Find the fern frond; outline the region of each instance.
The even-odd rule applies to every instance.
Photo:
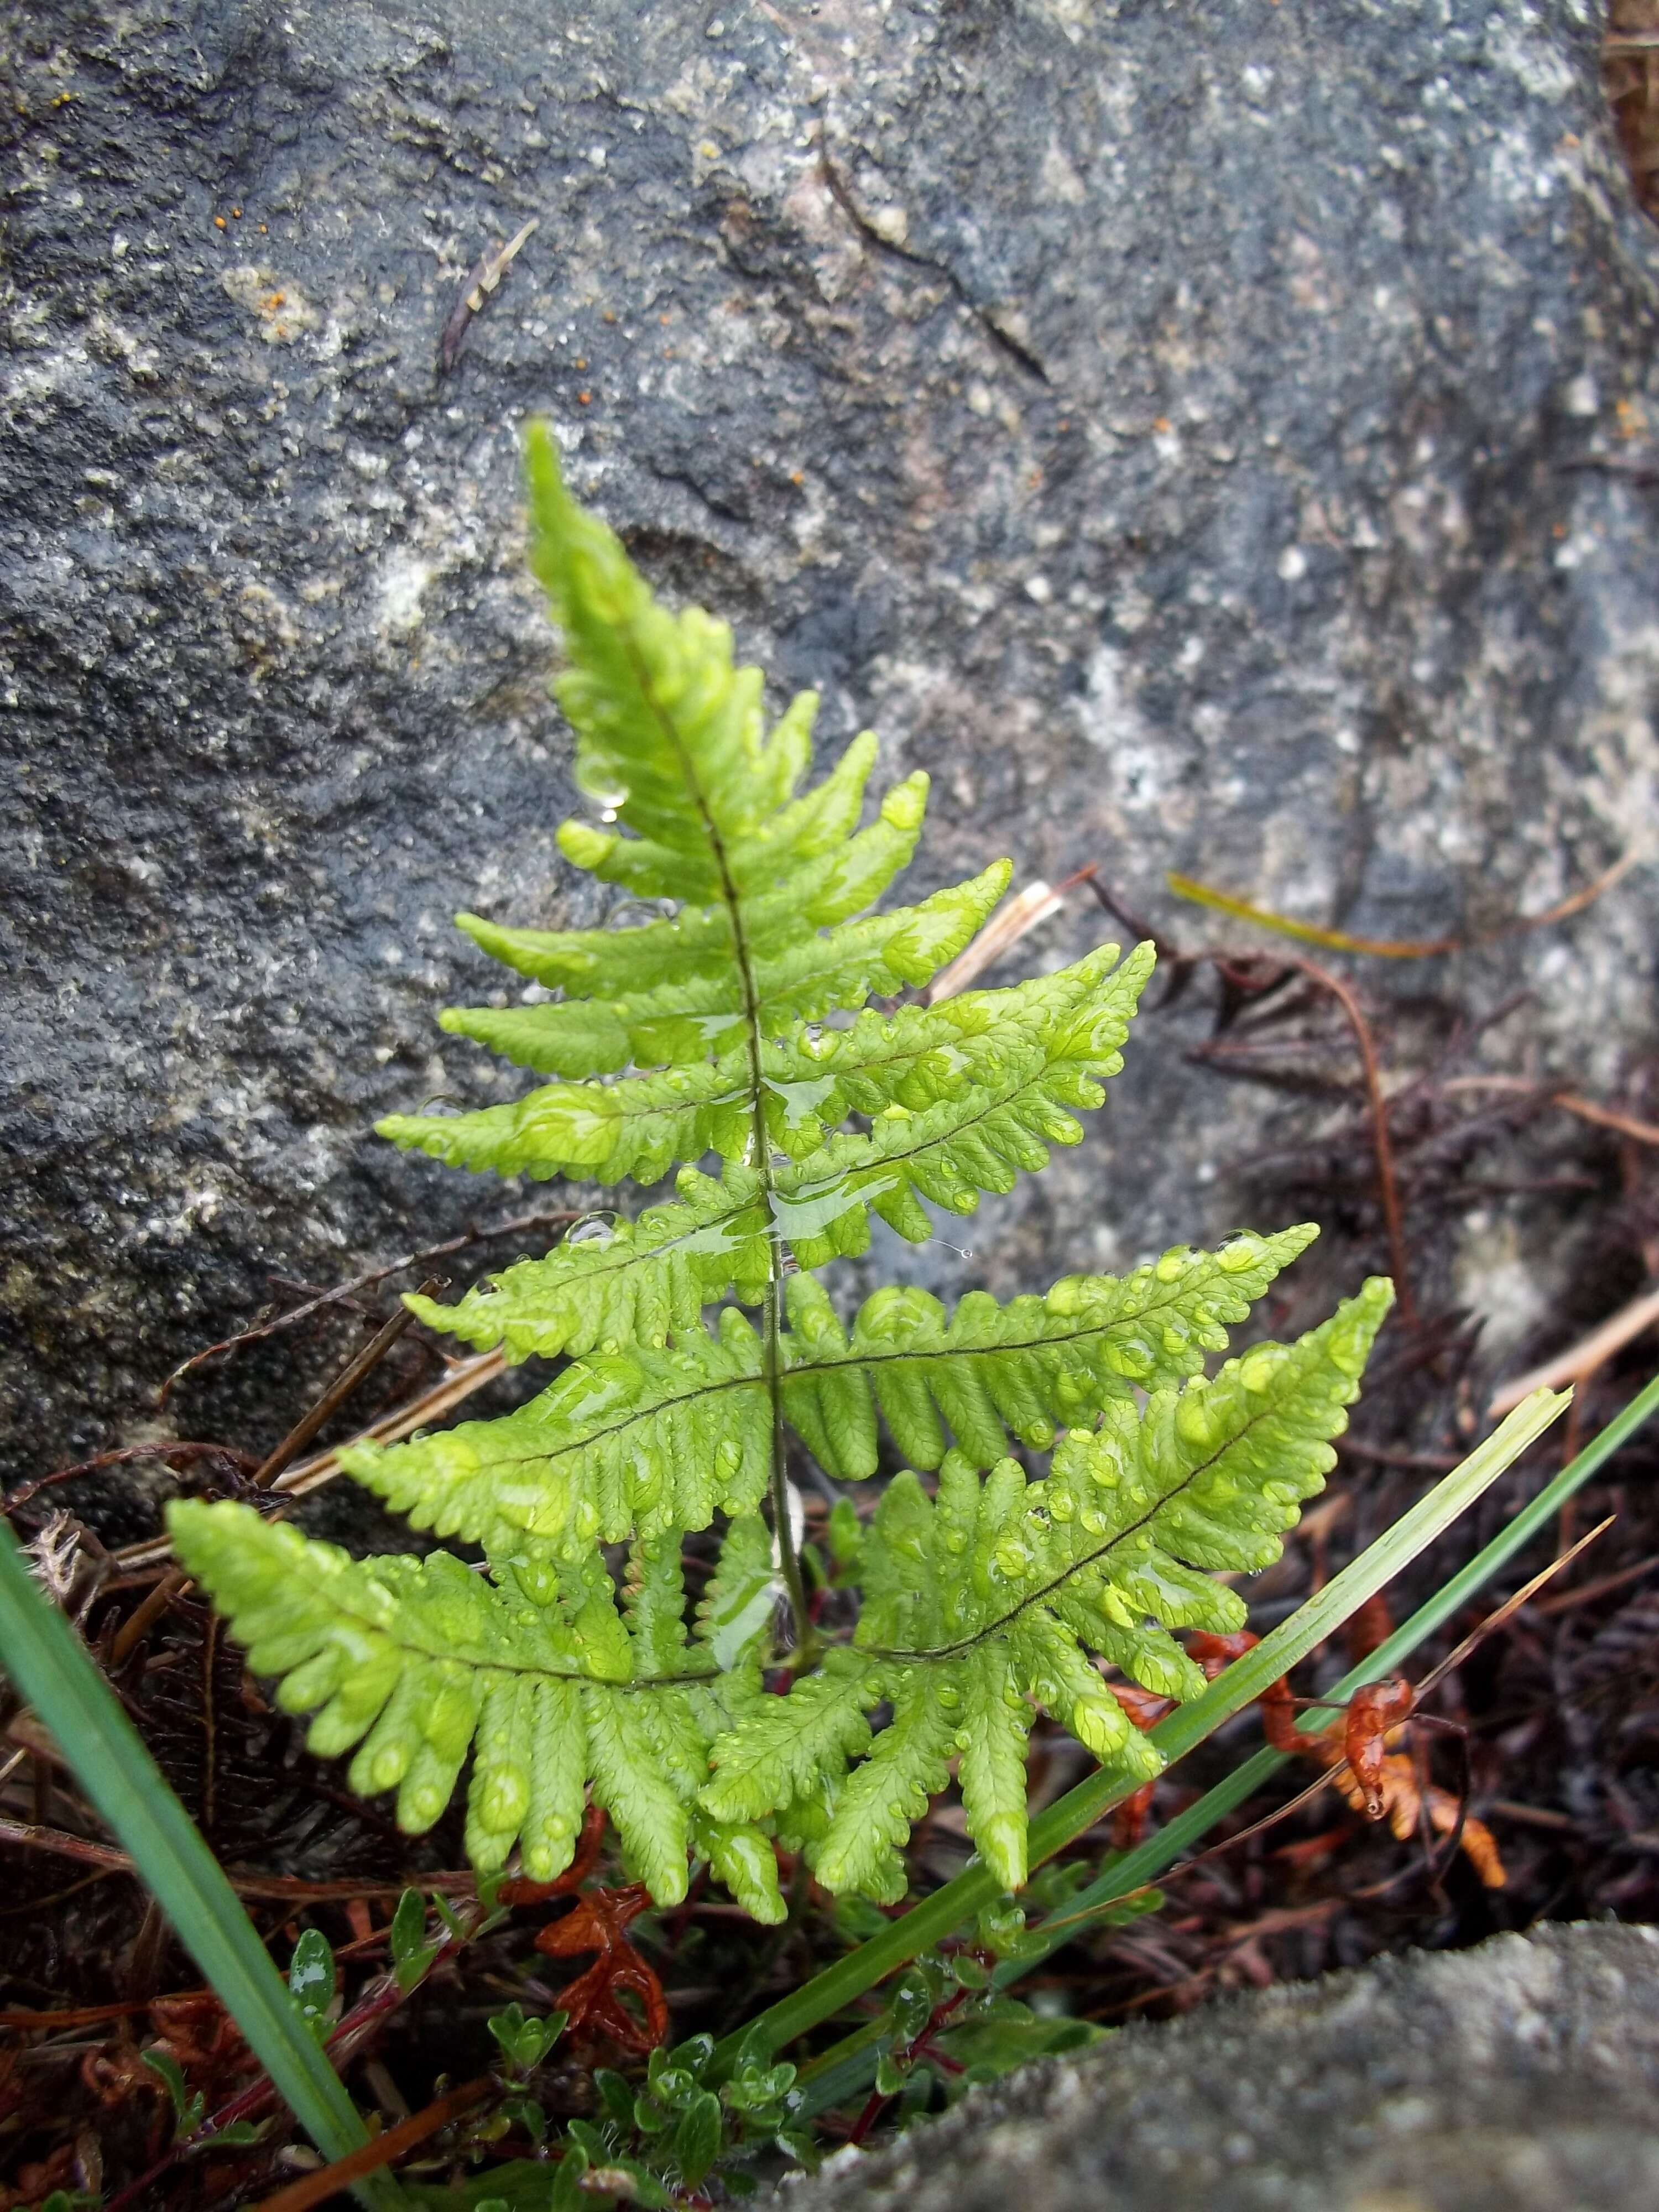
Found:
[[[277,1702],[287,1711],[312,1714],[309,1748],[331,1758],[357,1746],[349,1779],[362,1795],[396,1789],[398,1826],[421,1833],[445,1810],[471,1747],[466,1848],[481,1872],[498,1870],[516,1840],[529,1878],[550,1881],[570,1863],[580,1831],[586,1784],[610,1812],[629,1860],[660,1905],[682,1899],[694,1827],[716,1869],[740,1875],[745,1906],[763,1919],[782,1917],[770,1846],[747,1824],[717,1821],[695,1805],[712,1735],[763,1700],[757,1656],[769,1620],[769,1606],[723,1668],[714,1665],[702,1620],[690,1647],[680,1624],[684,1601],[678,1542],[636,1547],[626,1603],[619,1614],[612,1594],[538,1574],[533,1559],[505,1562],[492,1585],[447,1553],[361,1561],[237,1504],[177,1501],[167,1513],[177,1556],[229,1621],[255,1672],[280,1677]],[[734,1522],[720,1568],[727,1587],[752,1585],[757,1554],[769,1561],[769,1537],[753,1519]],[[596,1604],[608,1618],[609,1633],[594,1633]]]
[[[995,1094],[1014,1053],[1080,1030],[1071,1047],[1079,1104],[1097,1103],[1082,1087],[1093,1073],[1109,1074],[1151,954],[1145,947],[1113,975],[1118,949],[1109,945],[1058,973],[1002,990],[965,993],[935,1007],[907,1006],[889,1017],[866,1011],[848,1027],[764,1042],[760,1056],[763,1105],[770,1143],[795,1161],[814,1153],[851,1113],[881,1115],[897,1106],[914,1115],[941,1103]],[[733,1162],[744,1158],[754,1136],[753,1067],[746,1045],[709,1061],[653,1071],[607,1084],[546,1085],[511,1103],[471,1113],[387,1117],[378,1128],[404,1149],[420,1149],[451,1165],[544,1180],[574,1173],[608,1184],[627,1178],[648,1185],[678,1162],[695,1163],[711,1152]],[[511,1058],[523,1010],[489,1014],[490,1040]]]
[[[500,1345],[511,1363],[533,1356],[580,1355],[604,1343],[662,1345],[672,1333],[696,1327],[703,1307],[733,1291],[744,1304],[759,1304],[768,1276],[767,1217],[757,1181],[749,1170],[733,1167],[720,1182],[687,1168],[678,1179],[678,1201],[649,1208],[635,1218],[596,1219],[540,1259],[520,1261],[447,1307],[413,1294],[404,1301],[419,1318],[483,1350]]]
[[[1179,1698],[1200,1682],[1174,1632],[1238,1625],[1242,1605],[1212,1574],[1263,1565],[1321,1476],[1388,1294],[1377,1285],[1295,1347],[1258,1346],[1204,1382],[1204,1364],[1313,1231],[1236,1238],[1213,1254],[1175,1250],[1123,1277],[1067,1276],[1042,1297],[963,1297],[952,1312],[919,1289],[881,1289],[845,1319],[811,1271],[869,1248],[872,1215],[914,1242],[932,1235],[931,1208],[966,1214],[1082,1135],[1077,1115],[1101,1104],[1153,957],[1107,945],[1054,975],[927,1006],[900,1002],[967,946],[1007,886],[1006,861],[906,908],[876,909],[917,844],[928,779],[908,775],[865,807],[878,748],[866,732],[809,788],[816,696],[804,692],[767,728],[759,672],[737,665],[722,623],[658,605],[614,534],[567,494],[550,436],[528,436],[532,561],[565,646],[556,693],[576,738],[575,781],[603,818],[558,829],[564,859],[658,911],[599,929],[546,931],[459,916],[477,948],[534,986],[517,1006],[451,1008],[441,1024],[548,1079],[514,1103],[460,1115],[394,1115],[379,1126],[394,1143],[476,1172],[650,1185],[677,1169],[672,1200],[581,1224],[547,1256],[514,1264],[447,1309],[410,1297],[420,1319],[478,1348],[571,1361],[539,1397],[496,1420],[340,1454],[347,1471],[421,1528],[483,1547],[483,1575],[447,1553],[356,1561],[238,1505],[173,1507],[174,1544],[325,1754],[351,1751],[354,1788],[395,1790],[404,1827],[435,1820],[471,1754],[466,1848],[485,1871],[518,1848],[527,1874],[548,1881],[569,1863],[588,1796],[609,1810],[629,1862],[665,1904],[684,1894],[688,1851],[702,1856],[757,1918],[781,1917],[772,1837],[803,1851],[829,1886],[897,1899],[909,1826],[956,1759],[970,1833],[1008,1887],[1025,1877],[1024,1741],[1038,1705],[1131,1784],[1153,1760],[1102,1678],[1101,1661]],[[860,1613],[851,1647],[819,1649],[792,1532],[782,1441],[791,1428],[834,1479],[874,1475],[882,1422],[911,1470],[890,1482],[860,1546]],[[795,1624],[797,1675],[787,1697],[763,1694],[760,1668],[781,1592]],[[725,1516],[718,1567],[687,1623],[683,1540]],[[1011,1439],[1054,1455],[1045,1480],[1006,1457]],[[620,1593],[605,1546],[628,1547]]]
[[[357,1446],[340,1455],[343,1468],[417,1528],[504,1552],[528,1539],[580,1554],[595,1543],[708,1527],[716,1511],[752,1512],[766,1489],[771,1445],[770,1413],[759,1340],[741,1312],[726,1308],[717,1341],[696,1328],[673,1346],[595,1354],[570,1367],[540,1396],[502,1418],[467,1423],[396,1446]]]
[[[1057,1449],[1049,1480],[1033,1483],[1013,1460],[1003,1460],[982,1482],[964,1455],[947,1454],[933,1499],[909,1473],[889,1485],[865,1543],[864,1608],[854,1645],[873,1662],[869,1674],[848,1675],[860,1698],[878,1685],[894,1717],[838,1794],[815,1860],[826,1887],[884,1890],[891,1857],[958,1750],[969,1832],[1001,1882],[1018,1888],[1025,1867],[1024,1723],[1015,1707],[1030,1698],[1073,1729],[1103,1763],[1121,1765],[1127,1782],[1147,1778],[1157,1761],[1084,1656],[1093,1650],[1147,1686],[1183,1698],[1200,1692],[1205,1679],[1170,1637],[1170,1626],[1237,1627],[1245,1613],[1237,1595],[1195,1570],[1261,1568],[1275,1558],[1302,1500],[1319,1489],[1392,1290],[1379,1279],[1293,1346],[1259,1346],[1209,1380],[1155,1393],[1142,1411],[1124,1399],[1109,1402],[1098,1431],[1073,1431]],[[714,1744],[705,1805],[730,1817],[763,1819],[799,1792],[800,1776],[778,1756],[789,1737],[786,1715],[766,1709]],[[825,1692],[818,1689],[804,1717],[820,1771],[831,1753],[860,1748],[854,1728],[831,1740],[811,1727]]]
[[[819,935],[804,926],[794,938],[759,951],[745,947],[748,981],[732,947],[713,971],[606,998],[568,984],[560,1001],[505,1008],[450,1008],[440,1016],[441,1027],[477,1042],[535,1071],[573,1079],[616,1073],[631,1063],[641,1067],[692,1063],[745,1046],[751,1024],[763,1039],[841,1011],[862,1007],[870,997],[924,986],[970,940],[1006,890],[1009,870],[1001,862],[967,883],[939,891],[915,907],[863,917]],[[483,950],[538,981],[559,970],[567,933],[514,931],[465,915],[457,921]],[[629,939],[659,936],[678,923],[577,934],[602,939],[617,966],[628,954],[648,974],[650,947],[629,947]]]
[[[977,1465],[988,1467],[1006,1450],[1008,1432],[1038,1450],[1052,1445],[1057,1428],[1091,1415],[1109,1398],[1170,1386],[1201,1371],[1206,1352],[1226,1349],[1227,1327],[1247,1320],[1252,1304],[1317,1234],[1309,1224],[1265,1237],[1241,1235],[1211,1254],[1178,1247],[1125,1277],[1077,1276],[1062,1279],[1044,1297],[1020,1297],[1000,1307],[985,1292],[967,1293],[950,1316],[939,1301],[917,1287],[881,1289],[867,1299],[844,1334],[824,1293],[811,1278],[798,1275],[787,1285],[792,1333],[783,1383],[785,1407],[792,1424],[828,1471],[844,1480],[860,1479],[874,1468],[874,1410],[878,1407],[903,1459],[915,1468],[936,1468],[946,1447],[945,1428]]]
[[[913,1025],[918,1050],[877,1060],[877,1033],[866,1029],[858,1044],[871,1053],[857,1096],[876,1108],[883,1089],[878,1066],[896,1078],[869,1136],[844,1135],[773,1169],[765,1201],[751,1170],[729,1160],[719,1183],[688,1168],[678,1180],[687,1208],[653,1207],[602,1258],[562,1246],[542,1261],[524,1262],[450,1309],[411,1297],[420,1317],[482,1347],[503,1343],[511,1357],[581,1351],[609,1336],[653,1336],[689,1322],[697,1305],[764,1279],[768,1223],[806,1269],[867,1249],[872,1211],[913,1242],[933,1234],[923,1198],[960,1214],[974,1211],[981,1191],[1007,1192],[1020,1173],[1046,1166],[1050,1143],[1075,1144],[1083,1133],[1071,1110],[1099,1105],[1102,1081],[1121,1067],[1120,1048],[1152,962],[1145,945],[1112,969],[1113,948],[1054,979],[986,1031],[973,1073],[947,1085],[937,1030],[926,1016]],[[599,1149],[605,1100],[626,1089],[634,1105],[671,1098],[677,1072],[622,1086],[568,1086],[512,1107],[458,1118],[415,1117],[418,1137],[404,1123],[392,1132],[460,1164],[527,1169],[524,1134],[552,1120],[562,1152]],[[825,1105],[834,1077],[768,1079],[785,1115],[806,1093]],[[728,1089],[708,1109],[695,1098],[680,1109],[684,1140],[696,1142],[703,1110],[730,1114],[738,1101]],[[906,1089],[929,1102],[915,1109],[902,1102]],[[543,1163],[549,1174],[572,1162]]]
[[[944,1423],[976,1466],[989,1466],[1005,1452],[1009,1432],[1037,1449],[1052,1444],[1058,1427],[1092,1415],[1108,1399],[1175,1383],[1200,1370],[1206,1351],[1225,1348],[1227,1332],[1314,1233],[1305,1226],[1267,1237],[1239,1237],[1213,1255],[1175,1250],[1126,1278],[1066,1278],[1048,1294],[1000,1306],[985,1293],[969,1293],[952,1316],[919,1289],[878,1291],[860,1310],[848,1336],[819,1285],[804,1274],[788,1281],[789,1329],[780,1340],[783,1413],[825,1470],[840,1480],[863,1480],[876,1471],[878,1407],[910,1465],[937,1468],[946,1449]],[[679,1332],[672,1346],[592,1355],[570,1368],[539,1396],[511,1413],[389,1446],[358,1445],[340,1453],[343,1468],[418,1528],[503,1551],[526,1540],[574,1548],[708,1525],[715,1512],[751,1512],[765,1491],[772,1444],[772,1411],[760,1340],[739,1312],[725,1310],[715,1340],[698,1326]]]

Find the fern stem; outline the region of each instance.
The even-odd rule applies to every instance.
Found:
[[[768,1378],[772,1409],[772,1428],[769,1500],[779,1564],[791,1607],[796,1638],[790,1659],[796,1669],[811,1665],[818,1654],[818,1638],[811,1616],[790,1512],[784,1415],[780,1374],[779,1280],[775,1269],[768,1288],[763,1316]]]
[[[697,809],[718,872],[720,898],[731,921],[733,957],[739,974],[750,1078],[753,1159],[767,1215],[768,1280],[763,1311],[764,1367],[772,1414],[771,1464],[769,1486],[775,1541],[793,1620],[795,1666],[810,1665],[817,1647],[789,1512],[785,1430],[781,1384],[781,1311],[784,1270],[782,1242],[776,1217],[769,1133],[767,1125],[758,990],[738,889],[723,836],[702,786],[695,762],[672,717],[656,698],[647,667],[629,638],[624,641],[641,694],[679,761],[685,783]]]

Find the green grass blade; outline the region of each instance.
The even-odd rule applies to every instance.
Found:
[[[134,1861],[136,1869],[202,1969],[283,2099],[323,2156],[333,2162],[365,2143],[368,2133],[345,2088],[295,2008],[277,1969],[204,1841],[143,1745],[70,1623],[40,1591],[24,1564],[10,1527],[0,1521],[0,1664],[69,1759],[82,1790]],[[386,2209],[404,2201],[394,2179],[382,2172],[358,2185],[362,2203]]]
[[[1203,1695],[1167,1717],[1151,1738],[1172,1764],[1331,1635],[1362,1603],[1383,1587],[1478,1498],[1565,1407],[1569,1396],[1540,1390],[1513,1412],[1499,1429],[1310,1601],[1216,1680]],[[720,2046],[714,2063],[717,2069],[731,2064],[739,2043],[762,2027],[774,2052],[835,2014],[991,1904],[1002,1892],[994,1875],[975,1859],[959,1875],[890,1926],[763,2013]],[[1049,1807],[1030,1825],[1030,1862],[1034,1869],[1090,1828],[1126,1794],[1126,1784],[1098,1771]]]

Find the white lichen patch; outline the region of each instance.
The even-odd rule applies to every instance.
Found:
[[[240,263],[223,270],[219,277],[222,288],[236,305],[255,318],[258,335],[267,344],[289,344],[319,325],[320,316],[293,280],[279,277],[269,266]]]
[[[407,550],[392,551],[382,565],[380,580],[380,629],[385,633],[400,637],[416,630],[422,620],[422,601],[434,573],[431,565]]]

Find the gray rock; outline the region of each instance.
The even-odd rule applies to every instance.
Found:
[[[433,1029],[438,1005],[500,988],[447,924],[462,903],[520,922],[591,921],[599,904],[558,860],[550,830],[572,804],[566,738],[544,695],[550,641],[522,570],[514,441],[526,412],[551,416],[574,470],[663,588],[714,604],[779,687],[822,686],[827,745],[872,722],[891,769],[933,772],[935,829],[914,879],[922,890],[1007,849],[1027,878],[1093,862],[1145,908],[1172,866],[1362,933],[1475,933],[1588,881],[1653,817],[1659,587],[1649,492],[1579,460],[1646,450],[1659,252],[1630,198],[1600,100],[1589,0],[1350,0],[1217,10],[1176,0],[909,0],[909,4],[504,0],[0,0],[6,337],[0,419],[0,741],[14,794],[4,824],[7,1457],[22,1467],[140,1433],[160,1375],[258,1305],[271,1267],[321,1281],[514,1203],[374,1141],[376,1114],[513,1084]],[[951,1239],[894,1266],[1006,1291],[1233,1226],[1243,1202],[1218,1171],[1260,1136],[1261,1104],[1182,1066],[1176,1024],[1147,1029],[1100,1139]],[[1607,1084],[1651,1033],[1651,880],[1638,872],[1570,927],[1461,957],[1427,979],[1479,1006],[1524,982],[1544,1060]],[[246,1399],[184,1395],[167,1419],[265,1441],[304,1398],[254,1368]],[[437,342],[475,258],[533,216],[540,225],[441,375]],[[1075,908],[1024,950],[1054,963],[1102,933]],[[1527,1255],[1499,1239],[1482,1267],[1538,1306]]]
[[[816,2182],[786,2187],[772,2202],[783,2212],[1650,2212],[1659,2203],[1659,1930],[1582,1924],[1500,1936],[1468,1953],[1382,1959],[1359,1970],[1221,2002],[1171,2025],[1133,2025],[1081,2057],[1046,2063],[969,2096],[951,2114],[876,2156],[842,2153]]]

